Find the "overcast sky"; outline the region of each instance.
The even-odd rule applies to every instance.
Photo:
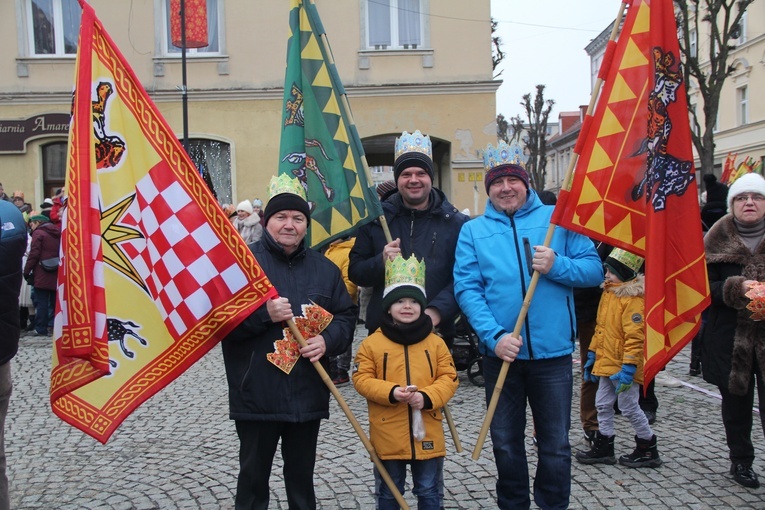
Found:
[[[537,83],[546,85],[544,98],[556,100],[549,121],[557,122],[559,111],[575,111],[579,106],[588,104],[590,96],[590,66],[589,57],[583,48],[617,17],[621,0],[491,0],[491,13],[493,18],[499,22],[498,33],[501,38],[505,59],[495,71],[504,70],[498,78],[504,81],[497,92],[497,112],[509,117],[521,114],[525,121],[525,114],[520,104],[523,95],[530,92],[534,98]]]

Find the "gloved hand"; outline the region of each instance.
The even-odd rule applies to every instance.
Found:
[[[620,371],[610,377],[610,380],[617,381],[619,383],[616,389],[616,395],[627,390],[632,386],[634,375],[636,373],[637,367],[631,364],[623,364]]]
[[[585,382],[598,383],[598,377],[591,374],[591,372],[594,365],[596,356],[594,351],[588,351],[586,361],[583,367],[583,378]]]

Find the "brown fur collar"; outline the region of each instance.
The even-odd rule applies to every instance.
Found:
[[[619,283],[604,282],[601,286],[607,291],[612,292],[618,297],[632,297],[643,296],[644,294],[645,283],[643,274],[638,274],[636,278],[627,282]]]
[[[706,259],[708,263],[729,264],[738,265],[742,267],[741,275],[728,277],[723,284],[723,300],[726,305],[738,311],[737,315],[728,385],[729,392],[738,395],[745,395],[749,387],[755,358],[760,369],[760,378],[765,374],[765,323],[752,321],[750,311],[745,308],[749,301],[744,295],[742,283],[746,280],[765,281],[765,243],[760,243],[754,254],[744,245],[734,224],[732,215],[728,214],[714,224],[705,237]]]

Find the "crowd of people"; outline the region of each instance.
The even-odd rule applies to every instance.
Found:
[[[434,186],[435,168],[430,137],[404,131],[395,143],[394,180],[378,186],[383,215],[317,252],[305,243],[312,216],[302,185],[284,174],[271,181],[268,201],[247,200],[223,208],[279,294],[239,324],[222,342],[230,411],[240,443],[236,509],[269,508],[269,476],[280,444],[289,508],[316,508],[313,477],[321,420],[329,416],[330,385],[322,376],[319,364],[335,385],[352,384],[367,401],[371,441],[392,486],[374,465],[374,491],[377,509],[399,508],[395,494],[411,486],[420,509],[444,508],[445,409],[460,381],[450,352],[458,317],[465,317],[479,338],[487,406],[497,387],[502,386],[490,429],[497,474],[496,491],[498,508],[567,508],[570,500],[572,458],[583,464],[619,464],[631,468],[654,468],[663,464],[652,425],[658,404],[652,386],[643,389],[644,301],[643,259],[622,249],[614,249],[550,223],[556,196],[532,189],[521,147],[501,142],[484,150],[485,213],[472,220],[452,205],[444,193]],[[706,200],[702,213],[712,303],[694,342],[690,375],[699,375],[719,388],[732,479],[743,487],[759,488],[752,439],[754,394],[765,399],[765,323],[752,319],[747,293],[765,279],[765,178],[752,172],[727,185],[705,176]],[[33,209],[19,190],[7,196],[0,183],[0,204],[3,307],[18,307],[17,317],[2,314],[0,349],[0,426],[5,415],[10,391],[9,363],[18,345],[18,330],[30,328],[38,335],[50,335],[54,313],[61,210],[66,201],[63,189]],[[326,327],[295,347],[286,363],[273,362],[274,344],[285,337],[285,325],[313,302],[334,316]],[[634,450],[616,458],[615,414],[625,415],[634,430]],[[572,398],[575,383],[580,392],[580,420],[586,447],[575,452],[570,439]],[[530,407],[538,459],[536,473],[531,476],[526,455],[526,415]],[[357,323],[364,323],[368,333],[353,359],[352,344]],[[578,341],[583,380],[575,381],[572,363]],[[534,273],[539,275],[530,304],[525,301]],[[7,496],[7,481],[0,475],[0,505]],[[411,470],[412,484],[406,485],[407,469]]]

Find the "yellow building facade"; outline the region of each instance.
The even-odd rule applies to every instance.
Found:
[[[458,208],[483,209],[482,174],[481,148],[495,141],[495,92],[501,82],[492,79],[490,0],[315,0],[375,179],[383,180],[393,162],[394,139],[403,131],[419,130],[433,139],[436,168],[435,185],[442,189]],[[220,203],[265,197],[268,180],[277,170],[290,1],[207,0],[209,47],[187,52],[187,79],[189,151],[195,163],[210,173]],[[67,126],[73,86],[80,5],[76,0],[9,0],[0,2],[0,39],[5,49],[0,56],[0,180],[7,193],[21,189],[34,208],[64,183]],[[97,16],[179,139],[183,133],[181,52],[170,43],[170,0],[139,0],[128,2],[90,0]]]

